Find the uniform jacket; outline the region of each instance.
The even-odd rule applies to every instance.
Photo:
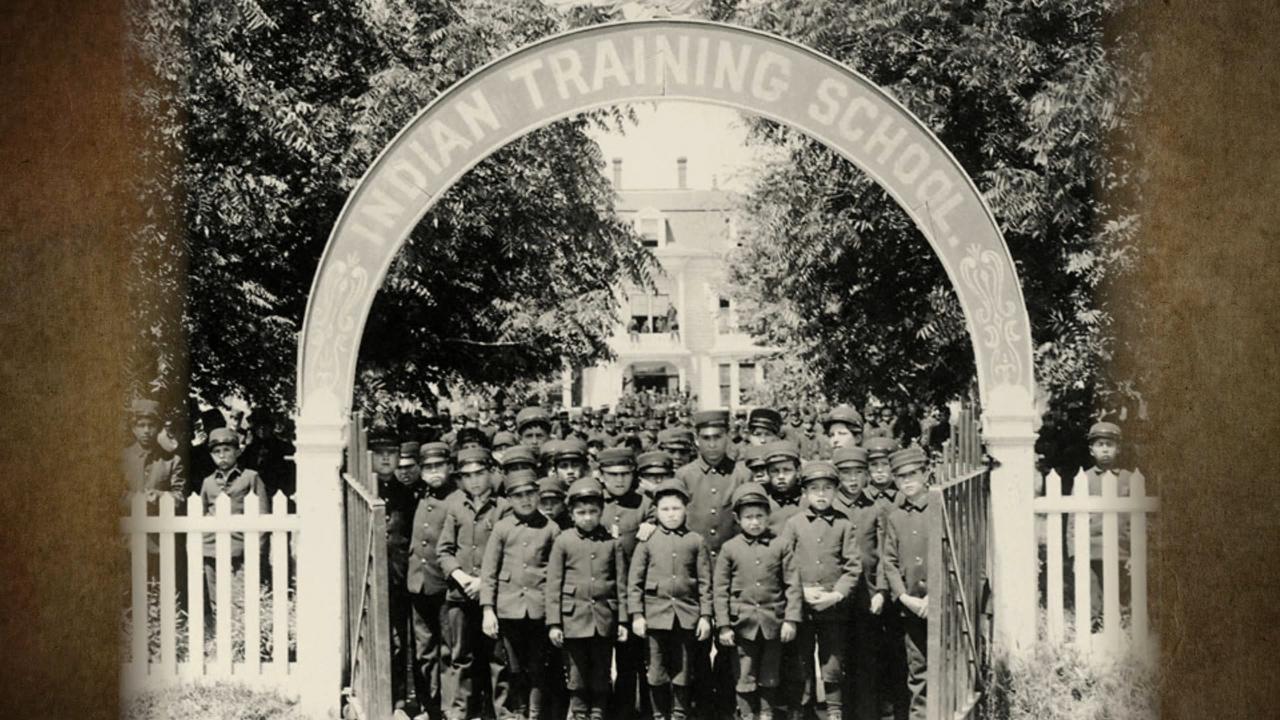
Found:
[[[1103,556],[1103,515],[1099,513],[1089,513],[1090,560],[1100,561]],[[1119,558],[1122,563],[1128,559],[1130,546],[1130,529],[1129,514],[1118,513],[1117,536],[1119,548]],[[1088,495],[1093,496],[1102,496],[1104,471],[1095,466],[1086,471],[1088,479]],[[1131,473],[1127,470],[1113,470],[1117,485],[1116,496],[1127,498],[1130,494],[1130,483]],[[1075,558],[1075,527],[1074,516],[1064,516],[1064,523],[1067,527],[1067,557]]]
[[[624,557],[631,558],[637,544],[636,536],[640,524],[650,519],[652,504],[650,499],[635,491],[614,499],[606,494],[607,500],[601,518],[601,524],[622,542]]]
[[[860,555],[861,574],[855,592],[855,608],[868,610],[871,594],[878,592],[887,592],[888,588],[880,567],[880,549],[883,538],[885,518],[887,512],[866,487],[850,499],[841,489],[836,492],[833,506],[845,514],[853,524]]]
[[[765,485],[770,504],[769,528],[776,535],[781,536],[788,519],[807,508],[807,504],[802,493],[797,490],[793,495],[784,497],[775,493],[771,485]]]
[[[561,532],[553,543],[547,567],[546,602],[545,620],[548,627],[561,626],[567,639],[598,637],[612,638],[618,624],[626,618],[626,562],[620,541],[612,536],[603,526],[597,526],[592,532],[584,533],[576,527]]]
[[[785,556],[783,542],[770,529],[753,538],[741,533],[725,543],[715,564],[713,588],[714,593],[715,625],[720,628],[731,627],[740,636],[753,640],[759,637],[772,640],[778,638],[782,620],[798,623],[802,620],[802,592],[797,569]]]
[[[126,479],[129,492],[139,492],[152,491],[158,493],[172,493],[179,507],[187,495],[187,482],[181,457],[158,446],[148,451],[135,442],[124,449],[122,453],[122,470]]]
[[[394,587],[399,588],[405,586],[409,564],[413,526],[413,520],[419,500],[425,493],[426,485],[419,480],[412,485],[405,485],[394,477],[386,480],[379,479],[379,497],[385,501],[389,583]]]
[[[861,571],[859,550],[853,525],[846,516],[833,508],[826,513],[818,514],[811,507],[791,517],[783,529],[784,546],[796,568],[801,586],[818,586],[825,590],[838,592],[846,598],[850,597]],[[850,606],[848,602],[841,602],[836,606],[816,615],[815,619],[838,618]]]
[[[205,478],[201,488],[201,497],[204,514],[209,516],[215,512],[215,501],[220,494],[227,494],[231,499],[231,514],[243,514],[246,496],[252,491],[257,494],[258,509],[260,514],[270,513],[270,500],[263,482],[256,472],[236,466],[225,472],[216,471]],[[203,544],[205,557],[214,557],[216,553],[216,533],[204,533]],[[231,533],[231,553],[233,557],[243,557],[243,533]]]
[[[455,490],[451,482],[446,481],[439,489],[426,488],[419,499],[414,515],[410,544],[410,555],[407,573],[407,588],[409,592],[431,595],[442,593],[448,589],[447,579],[442,570],[437,552],[437,545],[449,505],[447,501]]]
[[[710,465],[700,456],[677,471],[676,476],[684,482],[691,495],[686,511],[688,528],[702,536],[713,561],[721,546],[736,533],[736,523],[731,504],[731,495],[738,486],[751,480],[751,472],[745,465],[735,462],[727,457],[715,465]]]
[[[712,583],[712,567],[709,552],[701,536],[684,526],[673,530],[659,524],[647,540],[637,544],[630,566],[628,607],[632,615],[643,615],[649,627],[669,631],[677,620],[682,629],[694,629],[700,616],[711,617],[713,612]]]
[[[887,514],[882,557],[885,577],[893,600],[905,594],[914,597],[925,597],[928,593],[928,493],[923,493],[914,501],[905,498]]]
[[[437,547],[437,554],[443,574],[449,586],[447,600],[453,602],[468,602],[466,594],[450,577],[458,569],[471,576],[480,577],[484,550],[494,528],[506,509],[505,502],[490,493],[479,503],[461,490],[457,490],[450,496]]]
[[[483,559],[481,575],[483,581],[480,596],[480,605],[494,608],[500,619],[539,619],[544,618],[546,570],[551,549],[560,527],[537,510],[525,518],[511,511],[499,520],[488,540]]]

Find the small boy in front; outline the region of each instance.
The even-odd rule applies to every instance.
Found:
[[[740,486],[734,491],[733,508],[741,532],[723,546],[715,564],[713,587],[715,618],[721,652],[735,653],[734,675],[739,719],[744,720],[772,720],[777,698],[783,644],[794,641],[802,615],[802,593],[797,570],[784,555],[783,544],[769,528],[770,502],[763,487],[753,483]]]
[[[535,720],[547,717],[544,676],[547,652],[547,639],[543,621],[545,610],[545,572],[551,548],[561,529],[538,510],[538,487],[535,472],[526,469],[507,474],[504,481],[505,493],[511,512],[497,522],[486,546],[481,573],[482,630],[487,636],[501,642],[506,661],[495,686],[507,688],[506,697],[494,697],[497,718],[525,718]]]
[[[924,719],[926,710],[926,685],[928,625],[928,589],[927,585],[929,537],[927,475],[927,455],[917,445],[893,453],[891,465],[902,496],[900,503],[887,514],[882,557],[884,571],[891,595],[901,605],[903,637],[907,663],[907,687],[910,694],[909,716],[914,720]]]
[[[815,703],[813,660],[816,646],[826,701],[826,719],[841,720],[843,711],[842,685],[844,680],[843,667],[849,620],[849,603],[845,600],[851,595],[861,572],[860,553],[852,521],[832,506],[839,476],[835,466],[830,461],[812,460],[801,466],[800,480],[804,489],[805,508],[787,521],[783,531],[783,543],[797,569],[803,589],[806,617],[800,628],[798,640],[798,654],[805,665],[803,703],[807,708]]]
[[[1130,495],[1131,472],[1117,467],[1121,444],[1121,428],[1112,422],[1097,422],[1091,426],[1087,436],[1089,451],[1094,464],[1085,474],[1088,480],[1088,496],[1099,496],[1103,494],[1104,483],[1110,481],[1116,483],[1116,495],[1123,498]],[[1103,513],[1091,513],[1089,517],[1090,613],[1094,631],[1102,629],[1104,593],[1102,581],[1104,576],[1103,559]],[[1117,527],[1119,558],[1122,570],[1128,562],[1130,546],[1130,527],[1128,515],[1120,512]],[[1067,523],[1066,557],[1070,560],[1075,558],[1075,522]],[[1129,573],[1121,571],[1118,589],[1121,603],[1126,603],[1129,595],[1128,581]]]
[[[654,717],[681,720],[688,717],[691,705],[690,689],[695,679],[695,657],[700,649],[699,644],[710,639],[713,608],[711,559],[702,536],[686,527],[686,511],[689,495],[682,480],[673,478],[660,484],[653,492],[658,526],[648,537],[637,544],[629,575],[629,604],[634,635],[648,638],[649,660],[647,677]]]
[[[251,492],[256,494],[259,514],[270,513],[270,498],[261,477],[253,470],[243,469],[238,466],[240,451],[238,434],[233,429],[222,427],[209,432],[207,443],[216,470],[203,479],[200,493],[205,516],[214,515],[216,499],[223,494],[229,496],[232,514],[243,514],[246,496]],[[203,543],[206,592],[205,602],[206,614],[210,619],[215,618],[217,601],[216,533],[205,533]],[[244,554],[244,533],[232,533],[230,539],[231,572],[238,577],[242,573]]]
[[[610,693],[610,670],[614,641],[625,642],[627,638],[625,577],[626,565],[621,543],[599,524],[604,502],[602,487],[595,479],[582,478],[569,487],[568,502],[575,527],[560,533],[553,544],[548,563],[545,593],[547,634],[552,644],[564,649],[569,666],[570,715],[575,720],[603,720]]]

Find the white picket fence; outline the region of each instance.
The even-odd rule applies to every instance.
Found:
[[[186,499],[186,515],[175,514],[175,498],[163,494],[150,515],[146,496],[139,492],[129,499],[129,514],[120,521],[132,563],[128,610],[125,614],[125,644],[121,686],[126,696],[179,683],[231,680],[251,685],[268,686],[291,694],[296,685],[295,663],[290,658],[290,609],[295,601],[290,588],[290,538],[296,541],[300,518],[289,511],[286,495],[277,491],[268,514],[260,514],[258,497],[252,493],[245,498],[243,514],[232,514],[230,496],[217,497],[213,514],[205,516],[198,493]],[[206,629],[205,616],[204,534],[215,534],[216,610],[213,627]],[[233,533],[243,533],[242,583],[234,576],[231,546]],[[261,552],[263,539],[269,538],[270,592],[264,591]],[[185,554],[185,607],[179,607],[178,554]],[[244,596],[233,598],[233,588],[243,586]],[[158,541],[158,554],[149,547],[149,540]],[[177,535],[185,534],[184,547],[178,547]],[[271,605],[264,615],[264,598]],[[233,647],[233,637],[242,639]]]
[[[1070,495],[1063,493],[1063,479],[1053,470],[1045,477],[1044,494],[1033,499],[1033,509],[1044,532],[1046,555],[1045,638],[1053,643],[1069,642],[1087,656],[1102,659],[1116,659],[1124,657],[1153,658],[1157,647],[1148,612],[1148,515],[1158,512],[1158,497],[1147,496],[1145,477],[1136,469],[1129,477],[1129,495],[1119,495],[1117,476],[1107,472],[1102,477],[1100,495],[1090,495],[1089,476],[1084,470],[1075,477]],[[1100,630],[1093,625],[1091,561],[1102,560],[1102,614]],[[1072,610],[1069,614],[1065,596],[1064,521],[1072,527],[1071,572],[1074,588]],[[1101,515],[1102,558],[1092,557],[1091,517]],[[1121,516],[1127,518],[1129,560],[1125,568],[1121,561]],[[1120,588],[1122,573],[1127,573],[1129,582],[1128,605],[1122,608]]]

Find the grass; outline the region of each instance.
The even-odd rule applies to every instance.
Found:
[[[307,720],[293,702],[274,693],[255,690],[232,683],[221,683],[207,686],[187,685],[145,693],[128,703],[122,710],[121,720],[169,720],[176,717],[185,720]]]
[[[1108,662],[1088,660],[1068,645],[1053,645],[1041,642],[1030,653],[1009,665],[994,667],[981,715],[989,720],[1158,720],[1157,674],[1151,664],[1130,657]]]

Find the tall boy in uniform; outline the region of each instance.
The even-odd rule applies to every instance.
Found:
[[[256,493],[259,513],[267,515],[270,511],[270,500],[261,477],[254,471],[240,468],[237,463],[240,451],[238,434],[232,428],[216,428],[209,434],[208,445],[216,469],[203,480],[200,492],[204,515],[214,515],[216,499],[224,494],[230,497],[232,514],[243,514],[247,494]],[[211,623],[215,619],[217,609],[216,533],[206,533],[203,540],[206,593],[206,613]],[[232,533],[230,539],[231,570],[237,581],[232,584],[233,593],[242,588],[243,546],[243,533]]]
[[[582,478],[569,487],[568,500],[575,527],[560,533],[553,544],[548,563],[545,596],[547,635],[555,647],[564,649],[569,670],[570,713],[573,720],[603,720],[610,692],[610,663],[615,640],[625,642],[629,634],[626,625],[626,564],[621,543],[599,524],[604,504],[603,491],[595,479]]]
[[[770,501],[770,526],[775,535],[780,535],[788,519],[803,509],[803,493],[799,483],[800,456],[798,447],[791,440],[778,440],[763,447],[763,458],[766,464],[768,484],[764,486]]]
[[[702,652],[700,645],[711,638],[712,594],[712,568],[709,554],[701,536],[686,526],[687,490],[679,479],[674,478],[661,484],[654,492],[658,527],[647,539],[637,544],[630,566],[628,603],[634,635],[648,639],[648,676],[654,719],[685,720],[691,711],[690,686],[699,679],[694,658]]]
[[[396,482],[388,482],[378,490],[385,501],[387,540],[389,616],[393,656],[391,669],[393,699],[400,708],[407,704],[409,690],[415,689],[412,648],[412,615],[407,580],[410,562],[413,521],[420,499],[425,492],[419,469],[420,444],[416,442],[401,442],[398,447],[398,457],[395,474]]]
[[[444,641],[450,662],[442,668],[444,713],[449,720],[466,720],[478,716],[491,679],[503,677],[500,654],[496,653],[493,641],[483,634],[479,596],[482,585],[481,570],[483,552],[494,527],[506,510],[505,503],[493,496],[490,474],[491,456],[485,448],[470,448],[457,453],[457,464],[462,488],[450,497],[437,548],[442,570],[451,583],[446,597],[444,620]],[[505,697],[505,687],[493,691],[493,697]]]
[[[639,526],[651,512],[651,500],[637,491],[635,454],[630,447],[621,446],[602,450],[598,457],[600,476],[604,489],[605,502],[601,522],[612,535],[620,541],[625,559],[630,559],[635,551]],[[642,710],[649,705],[641,678],[643,672],[646,648],[644,639],[633,635],[625,642],[619,642],[615,649],[615,674],[609,717],[628,720],[636,714],[638,707]]]
[[[833,450],[831,459],[840,476],[840,485],[835,496],[835,507],[852,520],[860,553],[861,572],[851,600],[851,631],[847,657],[848,682],[845,687],[853,692],[845,701],[854,720],[876,720],[881,716],[880,699],[880,677],[882,673],[882,648],[886,641],[882,616],[887,600],[888,590],[879,567],[879,553],[885,512],[869,492],[867,464],[867,451],[863,448],[846,444]]]
[[[848,518],[832,506],[839,476],[834,465],[828,461],[812,460],[803,464],[800,475],[805,495],[805,508],[787,521],[783,531],[783,543],[797,569],[803,589],[806,617],[799,630],[798,644],[800,656],[805,665],[803,706],[812,707],[816,702],[813,655],[816,645],[825,695],[827,720],[841,720],[843,709],[843,664],[848,631],[850,597],[861,571],[859,550],[854,527]],[[799,709],[792,704],[791,711],[794,717]]]
[[[881,626],[879,633],[881,639],[877,694],[880,699],[882,717],[891,715],[902,720],[907,716],[911,699],[907,683],[907,660],[902,640],[904,612],[891,591],[879,617]],[[901,494],[895,482],[889,457],[899,449],[895,440],[885,437],[868,437],[862,445],[867,453],[869,483],[863,493],[874,502],[881,518],[885,518],[900,501]],[[884,534],[882,530],[880,537],[882,549]],[[883,564],[883,548],[880,559]]]
[[[566,715],[569,701],[564,653],[560,649],[551,648],[546,655],[546,668],[543,675],[544,683],[544,700],[546,708],[546,717],[562,720]],[[573,520],[566,505],[566,485],[553,474],[538,480],[538,507],[540,512],[554,523],[562,532],[573,528]]]
[[[495,714],[499,720],[540,720],[547,717],[544,676],[548,641],[544,624],[546,567],[552,545],[561,529],[538,510],[537,476],[530,469],[507,474],[504,480],[506,499],[511,509],[495,526],[486,546],[482,567],[481,603],[483,631],[487,637],[499,641],[503,659],[498,677],[493,679]]]
[[[442,717],[441,700],[441,668],[449,662],[442,650],[442,627],[448,585],[437,555],[437,545],[449,504],[449,498],[456,491],[452,476],[451,452],[447,443],[437,441],[421,445],[419,452],[419,472],[424,488],[414,513],[406,584],[411,610],[414,643],[415,693],[419,709],[418,720],[438,720]]]
[[[794,642],[802,615],[802,592],[796,568],[784,554],[783,543],[769,527],[770,501],[761,485],[745,484],[734,490],[733,505],[740,532],[723,546],[714,568],[714,610],[719,643],[723,650],[737,656],[734,671],[739,720],[772,720],[776,705],[783,645]]]
[[[929,539],[928,526],[927,455],[918,445],[894,452],[891,458],[893,471],[902,493],[902,499],[887,515],[882,557],[886,579],[892,595],[901,608],[903,645],[906,654],[907,672],[907,687],[910,694],[909,717],[913,720],[921,720],[925,717],[926,697],[928,590],[927,584]]]

